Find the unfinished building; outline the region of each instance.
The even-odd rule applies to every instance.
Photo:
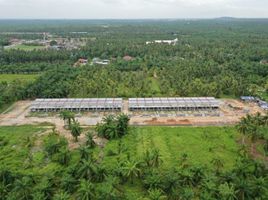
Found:
[[[166,111],[170,110],[185,111],[191,111],[212,110],[218,110],[220,105],[219,101],[217,100],[213,97],[194,97],[190,98],[130,98],[129,101],[129,110],[132,111],[140,111],[144,110],[153,111]]]
[[[88,111],[121,111],[123,103],[123,99],[121,98],[83,98],[79,99],[77,98],[75,99],[68,98],[64,99],[36,99],[32,104],[30,108],[31,112],[56,112],[64,110],[75,111],[73,112]]]

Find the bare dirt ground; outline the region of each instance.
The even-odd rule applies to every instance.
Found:
[[[127,102],[124,102],[123,111],[125,113],[131,115],[130,120],[130,125],[145,126],[152,126],[156,125],[161,126],[216,126],[233,125],[237,123],[244,116],[248,113],[251,114],[258,113],[256,112],[265,113],[256,104],[252,103],[243,103],[237,100],[231,99],[222,99],[221,102],[220,112],[214,116],[200,116],[200,112],[198,116],[186,114],[182,116],[174,115],[171,114],[159,115],[159,113],[143,113],[139,115],[135,115],[127,110]],[[74,144],[72,136],[68,130],[64,129],[64,121],[60,119],[58,114],[53,114],[45,116],[36,116],[31,114],[29,108],[31,104],[31,101],[18,101],[8,109],[2,114],[0,114],[0,126],[13,126],[30,124],[32,125],[44,123],[47,123],[55,126],[55,130],[68,139],[72,148],[76,148],[80,144],[85,141],[85,133],[80,138],[80,143]],[[97,113],[84,113],[82,114],[78,114],[76,118],[82,126],[94,126],[101,121],[102,117],[111,113],[102,113],[101,115]],[[98,144],[104,142],[99,140],[99,138],[94,138]]]
[[[244,103],[237,100],[231,99],[223,99],[221,101],[220,112],[216,115],[210,114],[203,116],[199,113],[199,115],[187,114],[180,116],[173,114],[167,113],[164,115],[154,113],[135,115],[130,112],[126,112],[131,115],[130,124],[133,125],[190,125],[194,126],[219,125],[224,125],[235,124],[243,117],[247,114],[253,114],[258,112],[263,113],[265,112],[254,103]],[[13,105],[12,108],[0,115],[0,126],[8,126],[30,124],[50,123],[55,125],[57,129],[61,130],[65,123],[60,119],[58,114],[43,116],[39,116],[31,115],[29,108],[31,104],[31,101],[19,101]],[[100,122],[103,116],[109,113],[103,113],[100,115],[92,113],[86,113],[84,114],[78,114],[76,118],[82,126],[93,126]],[[124,109],[125,113],[127,105],[125,102]]]
[[[156,125],[179,126],[216,126],[233,125],[239,122],[242,117],[246,116],[246,114],[255,114],[258,112],[264,114],[264,112],[257,104],[253,103],[244,103],[234,99],[222,99],[221,101],[220,112],[213,117],[213,114],[209,114],[206,116],[195,116],[192,114],[186,113],[185,116],[171,116],[173,115],[163,117],[159,116],[150,116],[152,115],[144,116],[140,115],[135,115],[131,118],[130,123],[134,125]]]

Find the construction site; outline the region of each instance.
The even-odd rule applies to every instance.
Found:
[[[130,124],[138,126],[152,126],[156,125],[165,126],[216,126],[233,125],[237,123],[240,119],[248,114],[254,114],[258,112],[264,114],[265,110],[261,109],[255,102],[245,102],[235,99],[216,99],[211,97],[197,98],[133,98],[125,100],[121,98],[81,99],[37,99],[34,101],[19,101],[13,105],[0,115],[0,125],[8,125],[6,126],[29,124],[50,123],[63,127],[63,121],[59,116],[59,111],[64,110],[74,111],[76,114],[76,118],[82,126],[94,126],[101,121],[103,117],[112,114],[118,114],[122,113],[127,114],[130,118]]]

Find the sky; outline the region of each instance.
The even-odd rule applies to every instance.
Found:
[[[225,16],[247,18],[268,18],[268,0],[0,0],[0,18],[3,19],[126,19],[165,18],[212,18]]]

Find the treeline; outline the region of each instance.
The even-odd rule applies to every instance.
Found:
[[[63,61],[67,60],[71,58],[71,53],[67,51],[46,50],[34,50],[29,52],[21,50],[10,50],[6,51],[1,51],[0,54],[0,61],[1,65],[6,64],[24,63],[31,62],[43,62],[52,63],[56,61]]]
[[[68,38],[68,31],[88,31],[89,33],[86,37],[90,38],[87,45],[81,49],[71,51],[37,50],[29,52],[17,50],[0,51],[0,73],[43,73],[38,80],[27,88],[25,96],[30,98],[41,97],[119,97],[172,96],[216,96],[214,97],[248,95],[261,96],[267,96],[268,65],[259,63],[263,59],[268,58],[268,40],[267,35],[268,31],[265,20],[237,20],[227,21],[223,20],[183,21],[168,22],[164,21],[155,22],[149,21],[143,21],[138,25],[137,21],[130,22],[116,20],[104,25],[101,21],[91,21],[88,25],[86,21],[78,21],[76,25],[73,21],[55,21],[51,22],[45,21],[39,23],[47,25],[48,30],[65,30],[60,35]],[[111,60],[111,64],[105,67],[88,65],[73,69],[73,64],[80,58],[89,58],[89,64],[94,57],[98,57]],[[144,42],[160,39],[174,39],[178,37],[178,43],[174,45],[152,44],[147,46]],[[34,28],[26,21],[25,27],[19,27],[18,30],[31,31],[35,32],[39,30]],[[19,23],[12,20],[13,26],[5,22],[3,26],[9,30],[14,29],[13,25]],[[131,56],[135,60],[129,61],[122,60],[125,55]],[[62,24],[58,29],[55,24]],[[0,36],[5,41],[5,36]]]
[[[3,82],[0,81],[0,109],[4,106],[9,104],[15,101],[27,98],[27,94],[26,91],[29,85],[29,84],[19,80],[16,80],[11,83]]]

